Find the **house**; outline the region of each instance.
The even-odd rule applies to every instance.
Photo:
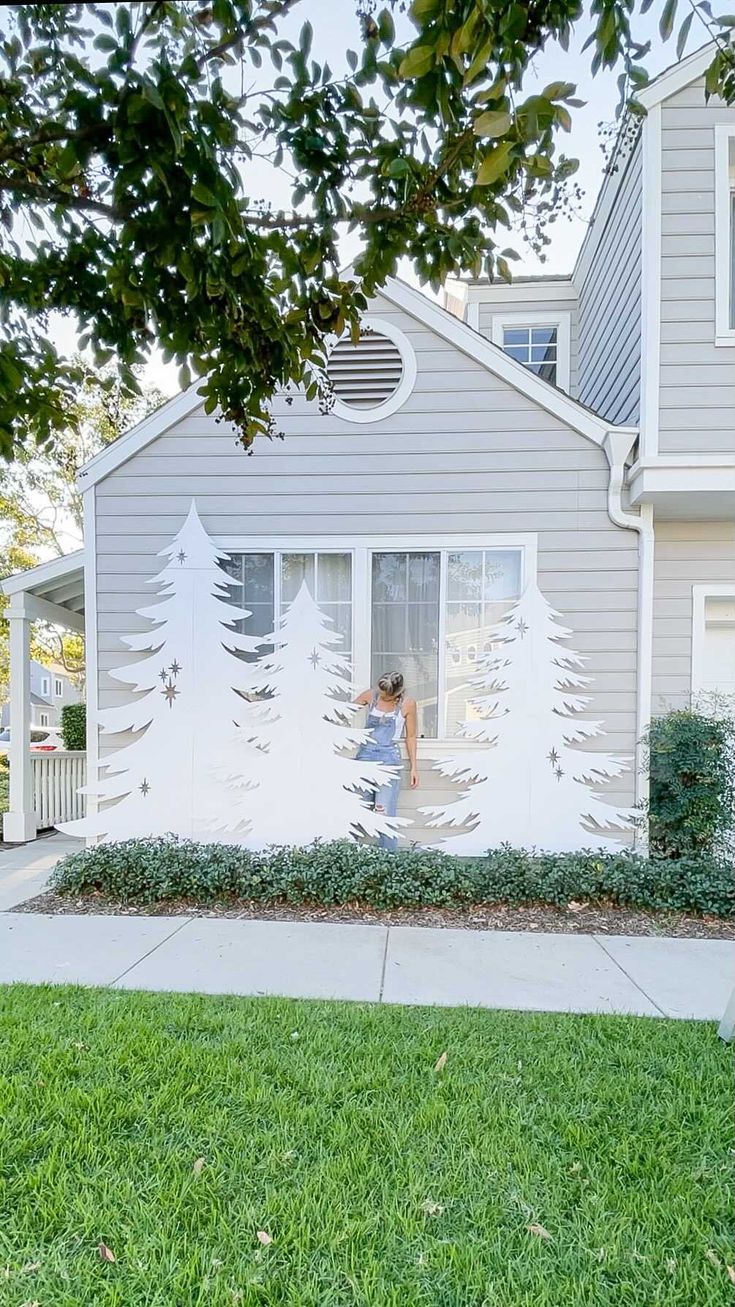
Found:
[[[327,414],[298,394],[276,396],[273,412],[284,441],[261,441],[246,457],[228,427],[205,414],[195,387],[176,397],[92,460],[81,473],[85,510],[85,549],[8,581],[13,683],[26,677],[29,623],[37,616],[86,627],[88,714],[106,729],[88,733],[90,792],[87,834],[169,831],[256,841],[275,829],[287,844],[311,830],[333,834],[335,806],[349,829],[348,776],[358,777],[351,754],[338,769],[328,706],[345,690],[344,659],[359,690],[388,668],[400,667],[419,707],[421,787],[401,792],[399,836],[469,852],[506,840],[562,849],[630,839],[633,808],[646,792],[639,745],[651,713],[707,692],[735,690],[735,316],[733,210],[735,190],[735,110],[703,96],[708,49],[674,66],[642,94],[648,114],[609,170],[574,272],[567,278],[519,279],[510,287],[458,280],[447,285],[444,308],[396,279],[373,300],[359,345],[338,341],[329,362],[335,404]],[[29,782],[19,753],[4,837],[25,840],[33,827]],[[18,688],[15,719],[26,710]]]
[[[61,709],[65,704],[79,702],[82,696],[77,686],[64,667],[57,665],[46,665],[31,659],[30,666],[30,727],[34,729],[59,728],[61,720]],[[10,703],[5,703],[0,708],[0,729],[9,727],[10,715]]]

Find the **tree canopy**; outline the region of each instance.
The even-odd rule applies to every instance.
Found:
[[[412,0],[409,39],[398,38],[394,13],[405,28],[403,0],[356,0],[360,38],[335,72],[314,47],[307,0],[148,0],[134,4],[28,4],[6,9],[0,51],[0,452],[6,454],[67,429],[81,370],[54,345],[48,314],[59,310],[80,325],[81,345],[100,366],[115,357],[126,390],[135,390],[134,369],[157,343],[179,366],[182,386],[198,376],[206,408],[235,424],[245,447],[272,428],[268,402],[277,387],[303,384],[311,398],[325,392],[324,353],[334,335],[356,330],[367,301],[406,256],[420,278],[437,287],[450,272],[509,278],[510,231],[525,213],[537,225],[558,211],[576,164],[556,149],[579,104],[572,84],[561,79],[528,95],[523,78],[536,54],[552,39],[567,47],[575,27],[588,28],[593,71],[619,66],[621,108],[635,115],[649,47],[636,36],[637,21],[654,0]],[[707,2],[665,0],[658,21],[665,39],[678,30],[678,52],[683,51],[694,22],[717,44],[706,88],[735,100],[735,55],[725,18],[714,18]],[[290,179],[290,204],[277,210],[253,191],[252,164],[264,158]],[[338,241],[347,230],[358,236],[359,253],[348,274],[340,273]],[[294,40],[288,34],[301,9],[307,18]]]

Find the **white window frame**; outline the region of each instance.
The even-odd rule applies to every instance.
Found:
[[[331,413],[350,423],[366,424],[380,421],[396,412],[406,401],[414,389],[417,373],[417,362],[413,347],[407,335],[390,321],[368,313],[361,320],[361,326],[382,334],[389,338],[397,347],[401,355],[403,370],[401,380],[396,390],[382,404],[366,409],[357,408],[345,403],[335,395]]]
[[[692,628],[691,651],[690,686],[692,700],[703,692],[702,675],[704,664],[706,629],[706,603],[709,598],[721,598],[730,599],[735,602],[735,584],[717,583],[692,585]]]
[[[556,388],[569,394],[571,369],[571,311],[558,311],[551,313],[538,313],[534,310],[493,313],[491,321],[491,340],[504,351],[504,333],[505,329],[553,326],[557,327],[557,375]]]
[[[51,678],[48,676],[42,676],[41,681],[41,695],[48,698],[51,698]]]
[[[715,346],[735,346],[735,321],[732,316],[735,311],[735,306],[731,306],[731,295],[735,295],[732,261],[735,256],[735,219],[732,215],[733,195],[735,191],[735,178],[731,174],[730,152],[735,150],[735,126],[728,124],[719,124],[714,127],[715,139]]]
[[[54,697],[58,698],[63,697],[64,690],[62,677],[54,677]]]
[[[483,534],[448,535],[382,535],[334,537],[285,536],[269,537],[218,536],[213,542],[218,549],[228,553],[349,553],[352,560],[352,629],[353,677],[356,685],[368,687],[371,683],[372,554],[376,552],[434,552],[443,554],[464,550],[519,550],[521,554],[521,592],[531,578],[537,575],[538,537],[535,533]],[[454,737],[440,736],[419,741],[420,751],[427,756],[450,749],[474,747],[473,742]],[[438,652],[438,685],[441,692],[445,684],[446,641],[440,641]],[[446,568],[443,564],[440,601],[443,606]],[[274,611],[279,611],[275,601],[281,594],[274,594]]]
[[[38,721],[39,728],[49,728],[49,712],[39,712],[39,723]]]

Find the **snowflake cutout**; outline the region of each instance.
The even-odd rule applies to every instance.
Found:
[[[555,768],[559,760],[559,755],[553,747],[547,756],[550,763],[551,763],[552,769]]]
[[[563,777],[564,773],[561,767],[557,766],[555,769],[555,773],[557,781],[561,781],[562,777]]]
[[[162,693],[166,699],[170,707],[173,705],[174,700],[180,693],[171,680],[170,679]]]
[[[315,670],[321,661],[321,656],[318,650],[315,648],[309,657],[309,661]]]
[[[168,670],[164,667],[159,673],[159,678],[164,684],[168,678]]]
[[[182,548],[177,555],[176,554],[177,559],[182,566],[185,559],[186,561],[187,556],[184,550]]]
[[[143,797],[147,796],[151,788],[148,781],[145,777],[142,782],[138,788]]]
[[[522,619],[519,619],[516,625],[520,637],[522,640],[529,629],[528,624]]]
[[[181,667],[175,659],[170,668],[170,672],[173,677],[176,677],[181,670]]]

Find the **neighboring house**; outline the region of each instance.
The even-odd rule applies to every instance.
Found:
[[[79,702],[83,696],[65,669],[56,665],[48,666],[31,659],[30,668],[30,724],[33,729],[58,728],[61,720],[61,709],[65,704]],[[5,703],[0,708],[0,728],[4,729],[9,725],[10,713],[10,703]]]
[[[425,805],[447,814],[472,775],[485,783],[484,847],[504,837],[506,811],[525,804],[524,841],[565,848],[599,841],[570,825],[575,801],[569,760],[610,815],[627,811],[646,790],[636,754],[652,710],[688,702],[704,690],[735,688],[735,326],[732,211],[735,110],[704,100],[702,74],[712,56],[707,50],[676,66],[643,93],[649,116],[607,179],[575,271],[569,278],[518,280],[510,287],[456,281],[447,286],[445,309],[396,279],[371,304],[361,344],[338,343],[329,361],[336,402],[327,414],[298,394],[275,398],[274,415],[285,440],[260,440],[246,458],[228,427],[207,414],[194,388],[178,396],[94,458],[80,474],[85,506],[85,550],[6,582],[16,677],[23,673],[28,624],[36,615],[86,628],[88,716],[119,709],[118,728],[145,725],[147,701],[112,673],[138,661],[145,680],[143,651],[157,645],[146,610],[164,597],[150,582],[179,557],[185,573],[193,564],[184,547],[160,557],[185,528],[205,561],[209,556],[197,522],[227,561],[234,600],[251,615],[237,626],[245,641],[270,634],[305,581],[309,594],[343,637],[359,689],[397,665],[419,703],[421,790],[400,795],[407,839],[436,839]],[[214,704],[223,684],[218,662],[196,661],[196,622],[187,667],[160,671],[166,707],[155,715],[159,740],[182,703]],[[324,797],[314,735],[301,730],[301,706],[312,692],[305,664],[302,695],[293,699],[292,755],[315,749],[314,768],[303,775],[309,806]],[[5,838],[30,837],[19,764]],[[191,744],[191,811],[203,818],[195,768],[211,733],[223,729],[214,716]],[[88,734],[90,775],[131,737]],[[501,703],[497,729],[483,733],[483,695]],[[283,841],[292,808],[305,802],[283,781]],[[162,802],[167,772],[159,747],[157,795]],[[183,775],[172,734],[170,777]],[[153,792],[148,774],[135,787],[145,799]],[[325,658],[314,637],[312,671]]]

